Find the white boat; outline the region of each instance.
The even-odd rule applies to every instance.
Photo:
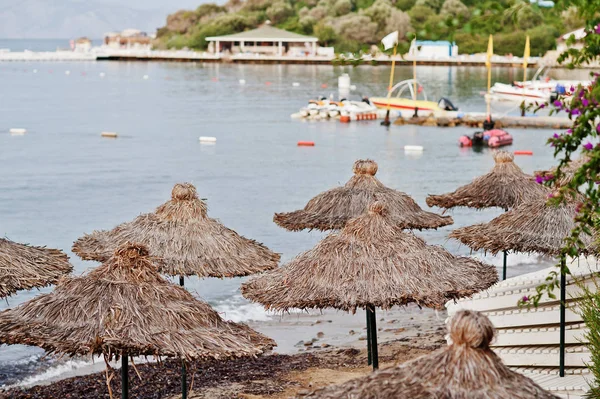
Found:
[[[536,72],[531,80],[525,81],[514,81],[512,85],[500,83],[496,83],[490,88],[491,99],[531,103],[541,103],[550,101],[556,96],[571,92],[571,88],[575,88],[581,85],[584,87],[590,86],[591,81],[563,80],[555,80],[550,78],[544,74],[547,70],[545,66],[541,66]]]
[[[533,84],[524,87],[518,87],[513,85],[500,83],[496,83],[491,87],[490,92],[492,99],[499,100],[514,101],[530,103],[536,102],[541,103],[550,101],[555,89],[538,86]]]

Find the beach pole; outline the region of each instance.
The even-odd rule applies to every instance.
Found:
[[[367,312],[370,313],[371,337],[371,341],[372,363],[373,369],[374,371],[379,368],[378,357],[377,337],[376,318],[375,308],[374,305],[371,309],[370,305],[367,309]]]
[[[394,78],[395,64],[395,60],[397,52],[397,44],[395,44],[393,48],[392,62],[390,76],[390,80],[388,88],[387,101],[387,106],[386,115],[384,120],[381,124],[384,126],[388,126],[391,124],[390,121],[391,95],[391,91],[393,86]]]
[[[486,56],[487,80],[487,96],[486,101],[488,121],[491,122],[492,118],[491,113],[491,65],[492,67],[491,61],[493,54],[493,37],[494,36],[490,35],[488,43],[488,48]]]
[[[503,251],[503,280],[506,280],[507,276],[507,251]]]
[[[561,258],[561,263],[560,302],[560,332],[559,367],[559,376],[564,378],[565,374],[565,328],[566,319],[565,315],[566,311],[566,274],[564,270],[566,266],[566,261],[564,255]]]
[[[523,58],[523,71],[524,69],[523,76],[523,103],[521,109],[521,116],[524,117],[525,115],[525,97],[526,89],[525,84],[527,77],[527,73],[528,59],[530,55],[530,41],[529,36],[526,36],[526,41]]]
[[[121,354],[121,398],[124,399],[128,399],[129,397],[128,393],[129,393],[128,367],[128,358],[126,353]]]
[[[413,40],[413,45],[414,45],[412,53],[413,57],[413,92],[415,104],[415,107],[418,111],[418,107],[416,102],[417,100],[417,71],[416,52],[416,34]]]
[[[182,395],[182,399],[187,399],[187,374],[185,362],[186,361],[182,360],[181,375],[181,383]],[[179,282],[180,286],[184,287],[184,276],[179,276]]]
[[[368,365],[372,365],[372,352],[371,333],[372,335],[371,328],[371,318],[370,316],[371,314],[367,306],[366,310],[366,314],[367,336],[367,349],[368,361]]]

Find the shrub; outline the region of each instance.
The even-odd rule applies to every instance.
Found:
[[[351,12],[353,6],[351,1],[349,0],[337,0],[333,8],[333,10],[336,16],[342,16],[347,14]]]
[[[350,43],[352,42],[365,43],[363,44],[377,42],[376,35],[379,26],[366,15],[360,15],[353,13],[330,20],[330,24],[333,28],[337,36]]]
[[[458,19],[462,21],[466,21],[470,16],[470,12],[467,6],[463,4],[460,0],[445,0],[441,8],[440,14],[444,15],[448,15]]]
[[[542,25],[527,31],[527,33],[530,37],[531,51],[531,56],[543,56],[547,51],[552,50],[556,48],[556,38],[560,35],[557,29],[550,26]]]
[[[442,0],[417,0],[415,5],[418,6],[422,6],[427,7],[434,10],[436,14],[440,9],[442,5]]]
[[[282,2],[276,2],[266,9],[266,15],[269,20],[274,24],[280,24],[293,15],[294,15],[294,10],[289,3]]]
[[[415,5],[416,1],[417,0],[396,0],[395,5],[397,8],[403,11],[407,11],[409,10]]]
[[[412,23],[415,27],[421,27],[430,16],[436,14],[434,10],[431,8],[417,3],[408,13],[411,19]]]

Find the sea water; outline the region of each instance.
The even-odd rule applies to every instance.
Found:
[[[200,198],[206,198],[210,215],[246,237],[254,238],[282,255],[282,263],[315,245],[326,234],[317,232],[287,232],[272,223],[273,213],[298,209],[319,192],[345,183],[352,176],[352,164],[358,158],[371,158],[379,162],[378,178],[387,185],[411,194],[424,209],[426,194],[449,192],[493,167],[491,152],[458,148],[457,141],[462,134],[471,134],[475,129],[410,126],[381,127],[377,121],[342,124],[338,122],[302,122],[289,117],[316,95],[337,96],[336,77],[347,72],[357,87],[351,98],[385,94],[390,67],[347,67],[291,65],[231,65],[183,63],[105,62],[51,63],[0,63],[0,234],[18,242],[60,248],[69,254],[77,276],[98,265],[93,262],[84,262],[70,252],[73,240],[96,229],[109,229],[144,212],[150,212],[169,199],[172,186],[179,181],[196,184]],[[418,67],[419,78],[431,100],[447,97],[464,111],[484,111],[485,69],[473,67]],[[88,369],[90,361],[43,359],[41,349],[15,345],[0,347],[0,384],[33,383],[72,374],[73,369]],[[266,314],[259,305],[249,303],[238,293],[242,279],[188,279],[185,287],[215,307],[227,320],[252,321],[257,325],[278,316]],[[544,144],[553,131],[510,129],[515,141],[510,150],[532,150],[534,155],[515,159],[526,172],[553,166],[552,150]],[[453,228],[491,220],[501,211],[460,209],[451,212],[456,224],[438,230],[416,232],[432,244],[443,245],[454,254],[469,255],[469,249],[446,238]],[[509,277],[552,265],[551,261],[518,254],[509,256]],[[1,309],[15,306],[53,288],[21,292],[2,303]],[[498,68],[493,71],[493,81],[509,82],[522,76],[520,69]],[[412,77],[411,67],[397,67],[397,81]],[[421,145],[425,151],[417,154],[403,153],[404,145]],[[199,135],[217,137],[217,144],[207,145],[198,142]],[[494,105],[496,111],[518,113],[512,105]],[[28,130],[24,136],[12,136],[7,132],[17,126]],[[101,131],[118,132],[118,139],[101,138]],[[298,140],[315,141],[315,147],[296,147]],[[483,259],[501,268],[501,257]],[[279,344],[286,347],[285,334]]]

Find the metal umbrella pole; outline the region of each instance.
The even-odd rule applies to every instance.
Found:
[[[124,399],[128,399],[129,397],[129,390],[128,367],[128,358],[126,353],[124,353],[121,357],[121,398]]]

